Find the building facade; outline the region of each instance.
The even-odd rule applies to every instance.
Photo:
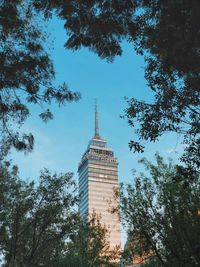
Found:
[[[113,149],[108,148],[105,140],[101,138],[99,134],[98,119],[97,107],[95,110],[95,132],[94,136],[89,143],[87,148],[85,152],[82,157],[81,161],[78,168],[79,178],[79,192],[81,199],[79,209],[80,213],[82,217],[86,216],[87,218],[93,211],[97,214],[100,214],[102,223],[106,225],[109,231],[109,236],[110,246],[113,247],[120,244],[120,223],[118,214],[111,214],[109,210],[111,206],[116,206],[116,201],[114,198],[114,189],[118,189],[118,162],[112,150]]]

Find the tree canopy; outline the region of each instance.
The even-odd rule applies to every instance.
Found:
[[[85,218],[80,219],[79,222],[77,220],[77,230],[70,236],[70,240],[66,245],[66,252],[64,257],[62,261],[61,267],[113,267],[118,266],[118,262],[120,257],[120,247],[111,248],[109,242],[109,232],[106,225],[102,224],[100,216],[93,212],[90,216],[89,221]]]
[[[77,210],[78,196],[75,183],[72,173],[51,174],[48,170],[42,170],[39,179],[31,182],[25,181],[19,177],[17,166],[11,166],[9,162],[3,162],[0,167],[0,265],[3,267],[38,267],[40,266],[49,267],[113,267],[118,266],[120,255],[120,247],[111,248],[109,241],[109,231],[105,225],[101,223],[101,217],[94,212],[89,218],[80,218]]]
[[[128,105],[124,117],[135,130],[139,139],[130,141],[130,148],[138,152],[144,151],[146,141],[155,142],[163,133],[174,132],[182,136],[185,149],[182,159],[189,168],[189,172],[182,167],[164,163],[161,157],[157,155],[157,166],[143,160],[150,174],[136,177],[135,185],[129,185],[126,191],[121,190],[121,207],[123,216],[129,227],[129,242],[128,246],[131,256],[150,256],[152,261],[147,264],[167,266],[194,266],[200,264],[199,251],[199,219],[196,213],[200,205],[199,192],[200,188],[199,179],[193,170],[198,170],[200,165],[199,159],[200,141],[199,135],[200,123],[200,28],[200,0],[194,0],[92,0],[18,0],[12,1],[0,0],[0,122],[0,160],[12,146],[19,150],[29,151],[33,149],[34,139],[32,134],[20,134],[16,128],[22,125],[30,114],[30,105],[35,104],[41,107],[40,118],[46,122],[54,117],[48,105],[55,101],[59,105],[80,99],[80,94],[69,90],[66,83],[56,87],[54,83],[55,75],[54,65],[46,48],[47,39],[42,24],[55,15],[64,21],[64,27],[67,33],[65,48],[75,50],[85,47],[96,53],[102,58],[112,62],[116,56],[122,55],[123,49],[122,42],[126,41],[132,44],[136,52],[144,57],[146,62],[145,77],[148,85],[155,98],[150,102],[139,101],[133,98],[127,99]],[[10,170],[8,165],[0,164],[0,247],[5,259],[4,266],[14,267],[23,266],[57,266],[63,251],[68,255],[65,263],[70,260],[76,264],[97,266],[103,264],[109,266],[110,255],[102,254],[107,245],[106,238],[106,229],[99,224],[99,219],[81,224],[77,232],[71,232],[77,218],[73,208],[77,200],[73,193],[72,174],[52,175],[46,170],[41,173],[39,185],[19,180],[16,167]],[[70,240],[66,252],[66,237]],[[186,183],[192,177],[193,183]]]
[[[125,40],[133,44],[135,51],[145,57],[146,65],[145,75],[148,87],[154,92],[154,101],[148,103],[132,98],[127,101],[129,106],[125,111],[125,117],[127,118],[129,125],[133,126],[139,137],[139,142],[134,140],[129,143],[131,149],[140,152],[144,150],[144,140],[151,141],[156,141],[163,133],[170,132],[174,132],[182,136],[184,140],[185,153],[181,158],[186,164],[195,169],[199,169],[199,147],[200,143],[199,134],[200,108],[199,110],[200,88],[199,89],[200,80],[199,76],[200,70],[200,29],[199,31],[200,19],[199,15],[200,9],[200,2],[196,0],[191,0],[164,1],[160,0],[154,1],[108,1],[71,1],[61,9],[59,15],[66,21],[65,25],[69,38],[66,43],[66,47],[76,50],[82,46],[87,47],[98,54],[100,57],[112,60],[114,56],[122,54],[122,41]],[[76,10],[76,15],[71,18],[71,14]]]
[[[149,88],[154,92],[154,101],[147,103],[133,99],[128,100],[129,107],[125,110],[129,125],[136,127],[136,132],[139,136],[140,141],[144,140],[151,141],[156,141],[163,133],[174,132],[183,137],[183,141],[185,148],[185,153],[181,158],[186,164],[195,169],[199,169],[200,165],[199,158],[199,149],[200,141],[199,137],[200,101],[200,89],[199,85],[200,79],[199,75],[200,71],[200,55],[199,51],[200,43],[200,29],[199,31],[200,19],[198,15],[200,8],[200,1],[180,1],[149,1],[149,3],[142,0],[144,9],[138,17],[137,31],[133,38],[135,45],[136,51],[140,54],[144,55],[147,65],[145,75]],[[137,151],[142,151],[144,147],[142,144],[134,141],[129,144]]]
[[[177,180],[176,176],[180,176],[176,165],[173,165],[172,161],[165,163],[162,157],[156,154],[156,164],[151,163],[145,159],[140,161],[145,165],[147,173],[135,175],[134,184],[128,184],[126,188],[121,187],[120,192],[121,204],[121,214],[124,221],[129,230],[128,241],[126,246],[127,254],[125,253],[129,258],[135,259],[139,258],[144,260],[151,259],[153,265],[149,265],[151,262],[144,266],[164,266],[169,267],[188,266],[198,266],[200,263],[200,234],[198,210],[200,206],[200,197],[199,193],[200,187],[200,179],[197,175],[193,183],[186,184]]]
[[[41,23],[41,19],[33,7],[33,1],[17,0],[19,1],[0,1],[0,67],[1,71],[0,82],[0,127],[1,137],[0,144],[2,157],[12,145],[19,150],[31,151],[33,149],[34,139],[32,134],[20,134],[16,129],[23,124],[26,119],[30,114],[30,104],[38,104],[41,108],[40,118],[46,122],[48,119],[52,119],[53,115],[47,106],[53,101],[56,101],[59,105],[68,102],[78,100],[80,96],[79,93],[74,93],[70,91],[65,83],[57,87],[54,86],[55,73],[53,63],[48,53],[45,48],[45,41],[47,41],[45,33]]]
[[[146,65],[145,75],[148,87],[153,91],[154,100],[148,103],[132,98],[128,100],[128,107],[125,111],[125,117],[138,135],[139,140],[132,140],[129,144],[131,149],[142,152],[145,146],[144,141],[155,141],[163,134],[167,132],[175,132],[184,138],[185,153],[181,158],[186,164],[194,169],[199,169],[199,113],[200,55],[199,51],[200,43],[200,33],[199,29],[200,21],[200,2],[196,0],[158,0],[154,1],[138,0],[115,1],[111,0],[83,0],[79,1],[47,0],[43,1],[37,0],[1,1],[1,66],[2,70],[1,95],[1,120],[6,142],[11,143],[18,149],[32,149],[33,138],[30,134],[19,137],[18,133],[12,133],[7,125],[13,118],[16,123],[22,123],[29,114],[27,102],[36,103],[41,105],[54,99],[60,103],[78,99],[79,95],[72,92],[64,85],[56,89],[51,82],[55,76],[52,62],[43,45],[43,34],[40,26],[37,22],[38,15],[44,20],[50,19],[54,14],[64,21],[64,26],[67,33],[66,48],[76,50],[83,46],[98,54],[101,58],[105,58],[111,61],[123,52],[122,41],[126,40],[133,45],[135,51],[145,57]],[[48,108],[42,112],[40,116],[45,121],[53,116]],[[26,101],[22,103],[22,96],[25,92]]]
[[[38,182],[26,182],[19,178],[17,167],[10,167],[8,163],[4,163],[0,168],[0,242],[1,260],[3,257],[3,266],[8,267],[36,267],[42,266],[55,267],[54,263],[59,261],[60,256],[63,252],[64,246],[66,241],[74,231],[78,216],[75,208],[78,202],[78,198],[75,192],[75,185],[71,173],[61,174],[52,174],[47,170],[42,171]]]

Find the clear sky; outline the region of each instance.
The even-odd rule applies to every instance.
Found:
[[[144,60],[141,56],[137,56],[130,44],[124,43],[123,47],[124,51],[123,56],[117,57],[113,63],[108,63],[86,49],[82,49],[78,52],[74,52],[64,49],[64,44],[66,40],[66,35],[62,23],[54,19],[49,25],[47,30],[50,34],[54,49],[51,50],[51,56],[54,62],[56,71],[56,84],[66,82],[72,91],[79,91],[83,97],[78,103],[72,103],[60,108],[53,104],[51,108],[54,113],[54,120],[46,124],[41,121],[38,116],[40,109],[36,107],[31,108],[32,115],[23,126],[22,130],[33,133],[35,137],[35,147],[33,153],[26,155],[19,153],[12,153],[13,162],[19,164],[21,176],[26,179],[36,179],[41,169],[45,167],[53,171],[64,172],[73,171],[77,180],[77,167],[82,155],[94,133],[94,99],[98,98],[99,121],[100,135],[107,140],[109,146],[114,150],[119,162],[119,178],[120,182],[127,182],[132,180],[132,169],[142,170],[137,162],[142,154],[134,154],[129,151],[128,144],[129,140],[134,138],[133,130],[128,125],[126,121],[120,118],[127,106],[123,96],[146,100],[152,99],[152,95],[146,84],[144,77]],[[173,135],[166,135],[161,138],[159,142],[147,145],[145,152],[142,156],[152,159],[155,152],[158,151],[165,157],[176,157],[177,153],[181,151],[181,145],[177,143],[177,138]]]

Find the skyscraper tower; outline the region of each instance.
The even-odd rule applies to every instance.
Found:
[[[119,218],[118,214],[111,214],[109,211],[109,205],[116,205],[116,201],[113,196],[114,194],[114,188],[118,188],[118,163],[117,159],[114,155],[112,149],[108,148],[105,140],[101,138],[99,133],[98,116],[97,106],[95,104],[95,132],[94,136],[90,141],[86,150],[82,157],[81,161],[78,168],[79,178],[79,191],[81,198],[79,209],[82,217],[86,216],[87,217],[94,211],[101,216],[102,223],[106,225],[110,233],[110,246],[113,247],[116,245],[120,245],[120,225]]]

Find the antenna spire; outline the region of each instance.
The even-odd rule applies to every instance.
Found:
[[[95,98],[95,138],[100,138],[99,132],[98,119],[98,114],[97,105],[97,101]]]

